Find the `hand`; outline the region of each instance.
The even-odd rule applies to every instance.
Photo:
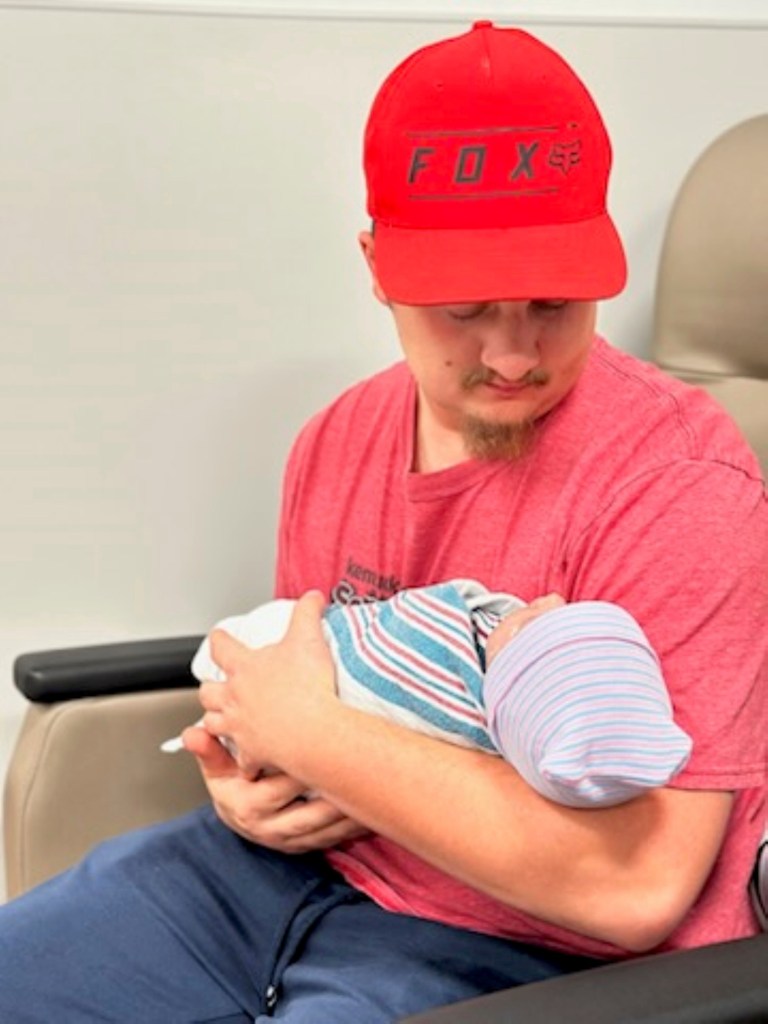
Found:
[[[315,715],[319,704],[336,701],[333,663],[321,629],[322,595],[310,594],[299,600],[286,637],[278,644],[252,651],[225,633],[215,632],[211,639],[212,656],[225,672],[226,683],[204,683],[199,692],[205,710],[205,728],[190,727],[183,735],[185,747],[196,756],[215,808],[221,820],[244,838],[286,852],[303,852],[330,847],[363,834],[367,831],[339,811],[333,804],[317,796],[307,800],[306,787],[287,773],[263,766],[278,763],[280,749],[290,747],[292,740],[291,726],[302,715]],[[214,737],[228,736],[238,749],[236,762]]]
[[[499,624],[488,637],[486,644],[486,663],[489,665],[502,648],[530,622],[550,610],[564,606],[566,602],[564,598],[556,593],[552,593],[535,599],[526,606],[518,609],[503,618]]]
[[[192,726],[183,732],[184,747],[196,757],[215,809],[219,817],[227,826],[247,840],[286,853],[300,853],[329,848],[366,834],[367,830],[341,813],[329,802],[321,798],[305,799],[305,786],[282,772],[260,774],[256,779],[250,778],[243,772],[222,745],[202,727]]]
[[[291,770],[281,759],[290,760],[303,724],[331,718],[339,706],[336,694],[334,665],[322,628],[323,596],[318,592],[310,592],[297,601],[285,635],[279,642],[252,649],[222,630],[214,630],[210,637],[211,658],[223,673],[225,683],[203,682],[198,692],[205,712],[202,723],[209,733],[230,740],[236,748],[235,758],[240,768],[251,777],[256,777],[265,765]]]

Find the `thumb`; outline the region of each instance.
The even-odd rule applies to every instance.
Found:
[[[307,592],[298,599],[292,613],[285,638],[289,638],[294,642],[302,644],[321,643],[325,648],[326,644],[322,630],[322,619],[326,604],[325,598],[322,592],[318,590],[313,590]]]

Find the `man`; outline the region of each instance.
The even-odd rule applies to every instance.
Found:
[[[764,821],[768,515],[757,463],[725,416],[704,396],[613,349],[594,335],[595,300],[618,293],[626,277],[621,243],[604,208],[611,151],[600,116],[581,82],[558,56],[527,34],[480,22],[468,33],[417,52],[392,73],[373,104],[366,135],[366,170],[374,229],[360,236],[375,295],[391,308],[406,360],[352,389],[306,426],[293,450],[286,473],[277,574],[277,596],[302,596],[285,641],[255,652],[214,633],[211,650],[228,681],[201,687],[206,727],[186,731],[185,744],[200,762],[215,809],[105,844],[76,869],[0,911],[0,1017],[16,1021],[66,1020],[233,1021],[280,1019],[293,1024],[379,1024],[423,1008],[648,950],[699,945],[757,931],[745,888]],[[325,600],[362,600],[461,575],[530,600],[540,593],[617,601],[638,619],[660,657],[678,722],[694,738],[691,760],[671,784],[618,807],[596,810],[563,808],[538,795],[502,760],[442,743],[340,704],[334,693],[332,663],[319,626]],[[239,750],[237,765],[217,741],[230,735]]]

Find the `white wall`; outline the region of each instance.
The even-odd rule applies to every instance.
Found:
[[[24,706],[10,684],[11,660],[23,650],[96,641],[202,631],[214,619],[269,595],[280,468],[291,436],[307,414],[347,383],[396,356],[386,315],[372,301],[354,239],[364,222],[359,140],[369,100],[384,73],[413,47],[457,30],[456,22],[242,18],[20,8],[0,6],[0,675],[0,778]],[[627,293],[603,310],[602,326],[617,344],[642,353],[648,337],[654,274],[662,227],[674,191],[696,154],[725,127],[766,109],[768,30],[544,23],[536,31],[565,54],[588,80],[613,132],[617,172],[612,205],[627,242],[633,272]]]

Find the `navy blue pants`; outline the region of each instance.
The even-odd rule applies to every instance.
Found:
[[[596,961],[546,951],[382,910],[329,869],[321,855],[286,856],[249,844],[222,825],[209,807],[172,822],[132,833],[100,845],[78,866],[0,908],[0,1021],[17,1024],[120,1022],[124,1024],[238,1024],[276,1020],[294,1024],[387,1024],[411,1013],[502,988],[592,966]]]

